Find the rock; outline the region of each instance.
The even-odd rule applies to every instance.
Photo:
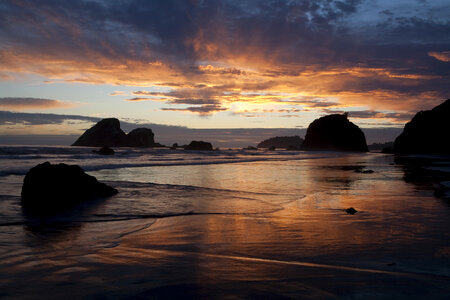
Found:
[[[379,151],[384,149],[393,147],[394,143],[395,142],[386,142],[384,143],[373,143],[369,145],[368,146],[369,150],[372,151]]]
[[[154,141],[154,134],[151,129],[145,128],[138,128],[133,130],[127,134],[126,139],[125,145],[128,147],[150,147],[154,146],[155,142]]]
[[[369,174],[374,173],[374,171],[372,170],[355,170],[356,173]]]
[[[275,137],[267,139],[263,141],[256,146],[259,148],[269,148],[271,147],[288,149],[292,150],[296,150],[301,148],[303,143],[303,139],[298,136],[285,136],[283,137]]]
[[[126,138],[126,134],[121,130],[119,120],[115,118],[108,118],[100,121],[92,127],[84,132],[71,146],[81,146],[104,147],[116,147],[123,146]]]
[[[202,141],[191,141],[191,143],[183,148],[186,150],[195,150],[212,151],[213,149],[213,147],[211,143]]]
[[[179,147],[177,143],[174,143],[170,149],[175,150]]]
[[[346,213],[353,215],[358,211],[352,207],[351,207],[349,208],[348,208],[344,211],[346,211]]]
[[[245,149],[244,147],[243,150],[257,150],[257,148],[249,145],[249,147],[248,145]]]
[[[448,135],[450,131],[450,98],[443,103],[435,107],[431,110],[418,112],[405,126],[403,132],[396,138],[394,146],[394,151],[396,154],[407,153],[430,154],[450,154],[450,141]]]
[[[302,149],[309,150],[347,151],[358,152],[368,152],[365,136],[359,127],[348,120],[346,112],[345,114],[334,114],[325,116],[315,120],[308,127]]]
[[[34,167],[29,170],[24,179],[21,195],[21,203],[24,208],[34,213],[46,214],[63,210],[71,207],[78,203],[91,199],[108,197],[117,194],[117,190],[103,183],[98,182],[96,178],[85,173],[82,168],[76,165],[69,165],[63,164],[53,165],[48,162],[45,162]]]
[[[394,152],[394,148],[392,147],[385,147],[387,148],[383,148],[381,152],[387,154],[393,154]]]
[[[108,147],[103,147],[101,148],[97,151],[95,152],[101,155],[114,155],[115,153],[116,152],[112,149]]]
[[[108,118],[100,121],[91,128],[85,131],[72,145],[73,146],[107,147],[152,147],[160,145],[154,142],[154,135],[151,129],[145,128],[138,128],[133,130],[129,133],[125,134],[120,127],[120,123],[118,119],[114,118]]]
[[[276,147],[274,146],[272,146],[267,149],[270,151],[275,151],[276,149]]]

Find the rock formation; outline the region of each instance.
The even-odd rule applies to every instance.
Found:
[[[108,118],[100,121],[92,127],[84,132],[71,146],[81,146],[104,147],[116,147],[121,146],[125,143],[126,135],[120,127],[120,123],[118,119],[114,118]]]
[[[256,146],[259,148],[269,148],[273,147],[278,148],[283,148],[292,150],[297,149],[301,149],[303,143],[303,139],[302,139],[298,136],[285,136],[283,137],[275,137],[267,139],[263,141]]]
[[[119,120],[115,118],[108,118],[100,121],[91,128],[85,131],[72,145],[73,146],[109,147],[152,147],[156,145],[154,141],[154,135],[151,129],[145,128],[138,128],[131,131],[128,135],[121,129]]]
[[[303,149],[308,150],[346,151],[361,152],[367,152],[368,150],[364,133],[362,132],[360,128],[348,120],[346,112],[345,114],[334,114],[325,116],[315,120],[309,125],[303,144]]]
[[[98,182],[96,178],[85,173],[82,168],[76,165],[69,165],[63,164],[53,165],[48,162],[45,162],[34,167],[29,170],[24,179],[21,195],[21,202],[23,207],[31,212],[45,214],[60,211],[69,208],[82,201],[98,198],[108,197],[117,194],[117,190],[103,183]]]
[[[188,150],[198,150],[209,151],[213,150],[212,144],[208,142],[200,141],[190,141],[192,142],[183,149]]]
[[[137,128],[128,133],[126,137],[126,143],[125,143],[127,147],[150,147],[154,146],[154,135],[151,129],[145,128]]]
[[[402,133],[396,138],[394,146],[394,153],[411,153],[434,154],[450,154],[450,141],[449,137],[450,127],[450,98],[443,103],[435,107],[431,110],[418,112],[411,121],[406,124]]]

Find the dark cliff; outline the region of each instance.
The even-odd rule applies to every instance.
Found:
[[[450,141],[449,137],[450,127],[450,98],[443,103],[435,107],[431,110],[418,112],[411,121],[406,124],[402,133],[396,138],[394,146],[394,153],[411,153],[434,154],[450,154]]]

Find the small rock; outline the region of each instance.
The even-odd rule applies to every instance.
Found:
[[[112,149],[108,147],[103,147],[99,149],[96,153],[100,154],[101,155],[114,155],[115,153],[116,152]]]
[[[349,208],[348,208],[344,211],[347,211],[345,212],[352,215],[356,213],[358,211],[352,207],[351,207]]]
[[[202,141],[190,141],[192,142],[183,149],[188,150],[193,150],[208,151],[212,151],[213,149],[213,147],[211,143]]]

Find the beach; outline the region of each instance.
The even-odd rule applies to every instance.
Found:
[[[448,201],[435,197],[430,186],[405,182],[403,167],[393,164],[394,156],[377,153],[335,153],[329,152],[224,150],[211,152],[158,149],[122,149],[114,156],[104,157],[91,153],[88,148],[50,147],[2,147],[2,191],[0,206],[2,218],[0,241],[0,285],[2,298],[154,298],[158,299],[189,298],[197,299],[294,298],[328,299],[409,298],[446,299],[450,292],[450,246],[449,242],[450,208]],[[47,160],[53,162],[78,163],[97,179],[119,189],[117,196],[83,203],[70,211],[43,219],[25,214],[20,207],[20,194],[23,178],[28,167]],[[358,212],[352,216],[344,211],[353,206]]]

